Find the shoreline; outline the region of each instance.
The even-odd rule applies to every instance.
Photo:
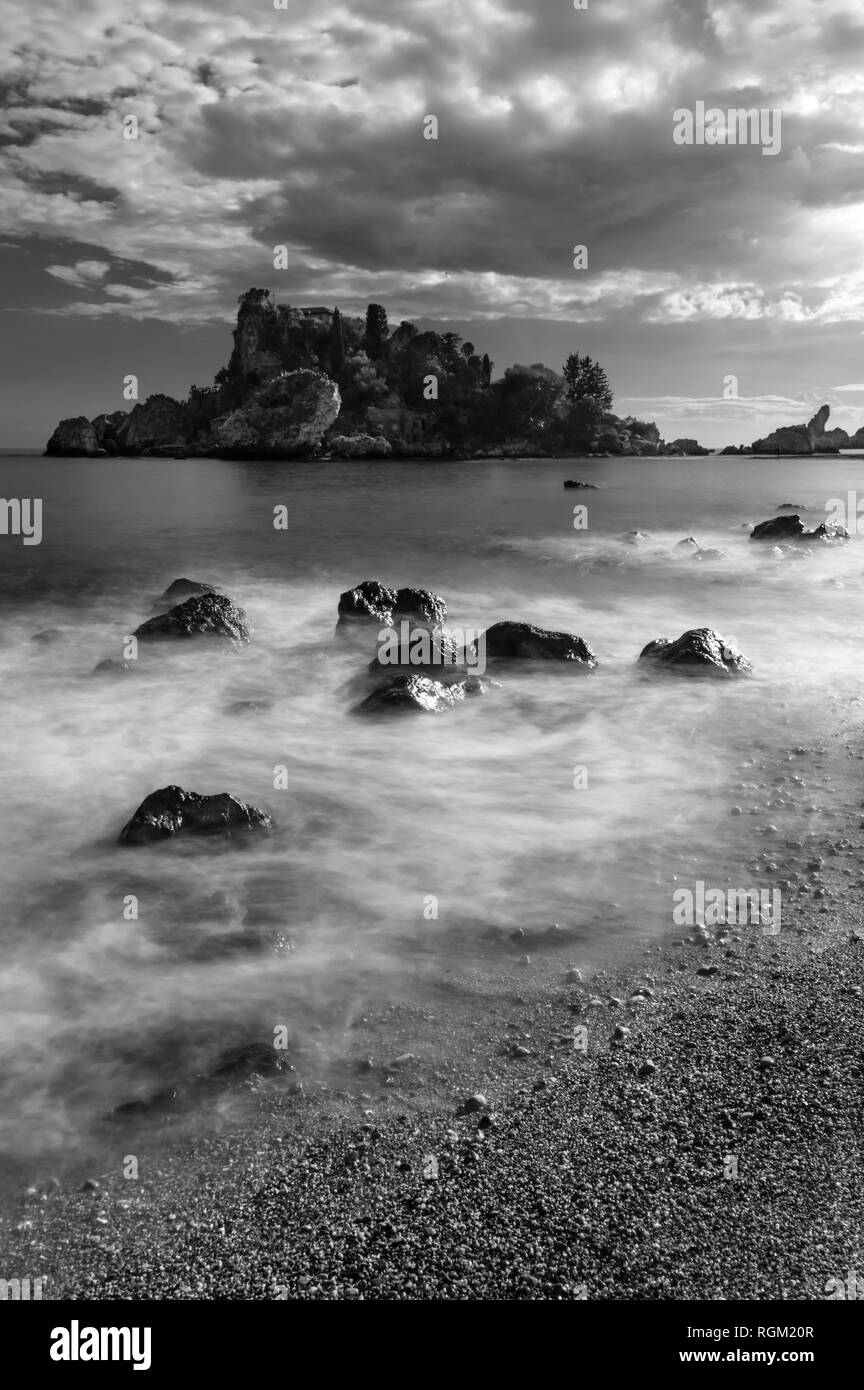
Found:
[[[256,1119],[244,1129],[161,1146],[131,1182],[118,1169],[90,1185],[55,1181],[17,1197],[0,1222],[9,1275],[43,1275],[49,1299],[453,1299],[824,1299],[828,1280],[844,1278],[864,1253],[864,1154],[860,1140],[864,1108],[864,943],[854,929],[861,912],[827,940],[816,904],[798,909],[778,937],[722,928],[708,940],[658,941],[585,981],[523,996],[522,1028],[505,1031],[532,1055],[509,1062],[511,1079],[491,1077],[482,1057],[462,1068],[464,1098],[482,1086],[489,1106],[458,1117],[456,1104],[392,1112],[338,1113],[310,1096],[283,1107],[262,1091]],[[573,1048],[574,1026],[587,1027],[587,1051]]]

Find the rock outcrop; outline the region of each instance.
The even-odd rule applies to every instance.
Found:
[[[80,456],[95,457],[100,446],[96,430],[86,416],[66,418],[60,422],[49,440],[45,450],[45,456],[75,457]]]
[[[225,458],[283,459],[311,453],[317,449],[325,432],[336,420],[340,407],[340,394],[337,384],[322,373],[310,370],[299,370],[275,377],[254,390],[241,407],[213,421],[210,438],[214,452]]]
[[[355,713],[367,715],[414,712],[442,713],[461,703],[468,697],[484,693],[490,684],[475,676],[469,676],[463,680],[446,683],[418,674],[399,674],[392,677],[374,690],[355,709]]]
[[[134,846],[167,839],[179,835],[193,835],[230,837],[240,832],[272,827],[272,820],[268,814],[239,800],[228,793],[205,795],[185,791],[174,784],[149,794],[120,832],[119,843]]]
[[[132,456],[139,455],[146,449],[166,445],[183,448],[188,432],[188,422],[185,408],[181,403],[166,395],[157,394],[135,405],[116,428],[116,438],[121,452]]]
[[[829,431],[825,429],[831,408],[825,403],[806,424],[781,427],[750,445],[753,453],[810,454],[817,452],[836,452],[840,449],[849,447],[851,441],[846,431],[840,428]]]
[[[485,631],[479,641],[485,645],[486,658],[510,660],[537,660],[563,662],[588,671],[595,669],[598,663],[595,653],[581,637],[565,632],[546,630],[524,622],[510,622],[505,621],[493,625]]]
[[[850,539],[849,533],[843,526],[833,522],[821,524],[812,530],[806,530],[797,513],[789,515],[783,515],[772,518],[755,526],[749,537],[750,541],[799,541],[810,542],[814,541],[832,544]]]
[[[752,670],[751,662],[714,630],[707,628],[688,630],[677,639],[660,638],[646,645],[639,657],[640,662],[662,670],[684,675],[705,675],[723,678],[749,674]]]
[[[397,591],[391,589],[376,580],[368,580],[341,594],[338,603],[338,626],[346,626],[357,623],[374,624],[378,626],[393,626],[393,611],[397,602]]]
[[[248,642],[253,630],[245,613],[226,596],[218,593],[206,593],[189,599],[140,625],[134,634],[138,641],[184,639],[196,637],[214,637],[228,639],[239,646]]]

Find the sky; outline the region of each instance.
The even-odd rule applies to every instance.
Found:
[[[831,404],[830,425],[864,425],[864,13],[859,0],[635,0],[491,0],[184,0],[75,0],[74,5],[0,0],[0,308],[0,445],[41,447],[59,418],[123,408],[123,377],[135,373],[142,397],[159,390],[182,398],[192,383],[206,385],[228,358],[237,297],[252,285],[271,288],[280,303],[337,305],[350,314],[381,301],[391,318],[459,332],[503,368],[540,361],[559,369],[568,352],[587,352],[608,370],[618,412],[656,420],[664,437],[695,437],[710,447],[744,442]],[[780,151],[768,157],[758,144],[677,144],[675,113],[701,103],[724,110],[745,107],[782,113]],[[587,247],[587,269],[573,268],[576,245]],[[288,265],[274,269],[274,247],[285,245]],[[434,115],[438,139],[423,138]]]

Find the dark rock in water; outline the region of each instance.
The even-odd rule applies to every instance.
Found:
[[[391,626],[393,622],[393,611],[397,602],[397,593],[375,580],[364,581],[354,588],[341,594],[338,603],[339,625],[354,623],[366,623],[373,622],[380,626]]]
[[[752,663],[735,649],[729,646],[719,634],[708,628],[688,630],[677,640],[662,638],[648,644],[640,654],[639,660],[673,672],[688,675],[711,675],[725,678],[748,674],[752,671]]]
[[[675,549],[679,550],[698,551],[702,548],[700,543],[694,537],[690,536],[682,540],[676,544]]]
[[[849,533],[843,526],[836,523],[822,523],[813,530],[806,531],[797,513],[792,515],[776,517],[757,525],[751,533],[750,540],[763,540],[790,539],[798,541],[811,541],[815,540],[831,543],[850,539]]]
[[[101,661],[95,666],[92,674],[118,675],[132,672],[134,668],[130,663],[114,658],[109,658]]]
[[[796,512],[807,510],[807,508],[804,504],[792,503],[784,502],[786,503],[778,504],[776,511],[782,511],[786,510]]]
[[[587,482],[576,480],[565,480],[563,484],[564,488],[589,489],[594,490],[598,490],[598,485]]]
[[[439,626],[446,622],[447,610],[445,601],[439,596],[426,589],[404,588],[397,591],[395,604],[393,608],[393,619],[397,622],[405,620],[418,625]]]
[[[181,1098],[181,1091],[175,1086],[171,1086],[146,1098],[126,1102],[115,1107],[106,1118],[119,1121],[154,1118],[176,1107]]]
[[[760,540],[773,541],[779,539],[797,539],[804,534],[805,528],[797,513],[792,515],[776,517],[756,525],[750,535],[750,540]]]
[[[354,712],[364,714],[383,714],[421,711],[431,713],[441,713],[464,701],[469,696],[485,693],[491,683],[483,681],[478,676],[470,676],[461,681],[450,683],[434,680],[420,674],[398,674],[379,686],[355,708]]]
[[[701,548],[694,552],[692,558],[698,561],[704,561],[717,560],[725,558],[725,554],[722,550],[709,548]]]
[[[236,832],[271,827],[272,821],[268,814],[239,800],[227,793],[204,795],[185,791],[174,784],[148,795],[120,833],[119,844],[138,845],[165,839],[180,834],[229,837]]]
[[[168,612],[152,618],[138,627],[134,634],[139,640],[164,639],[184,639],[199,636],[225,637],[236,643],[247,643],[253,630],[244,611],[235,605],[227,596],[216,593],[207,593],[200,596],[195,596],[172,608]]]
[[[487,657],[506,659],[560,661],[588,671],[595,669],[598,663],[595,653],[583,639],[571,633],[545,630],[524,622],[499,622],[486,630],[479,640],[484,645]]]
[[[638,530],[634,530],[624,534],[621,538],[625,542],[636,545],[640,544],[644,541],[649,539],[648,535]]]
[[[166,590],[155,602],[154,607],[160,611],[164,611],[179,604],[190,597],[220,592],[214,586],[202,581],[193,581],[187,578],[179,578],[172,582]]]
[[[35,643],[46,645],[57,643],[65,639],[66,634],[64,629],[54,628],[39,632],[33,635],[30,640]]]

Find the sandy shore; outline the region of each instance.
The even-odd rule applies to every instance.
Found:
[[[842,927],[813,904],[796,912],[777,938],[747,927],[643,947],[623,966],[583,981],[536,985],[487,1056],[482,1045],[462,1066],[462,1090],[402,1112],[376,1104],[341,1114],[312,1097],[279,1097],[266,1086],[256,1098],[257,1114],[244,1128],[195,1142],[169,1143],[132,1180],[115,1171],[82,1191],[80,1181],[43,1184],[16,1197],[1,1231],[7,1272],[47,1276],[46,1298],[239,1299],[308,1298],[825,1299],[828,1281],[864,1264],[864,1028],[864,948],[851,921]],[[458,1116],[460,1103],[482,1086],[486,1107]],[[574,1045],[576,1027],[587,1029],[587,1051]]]

